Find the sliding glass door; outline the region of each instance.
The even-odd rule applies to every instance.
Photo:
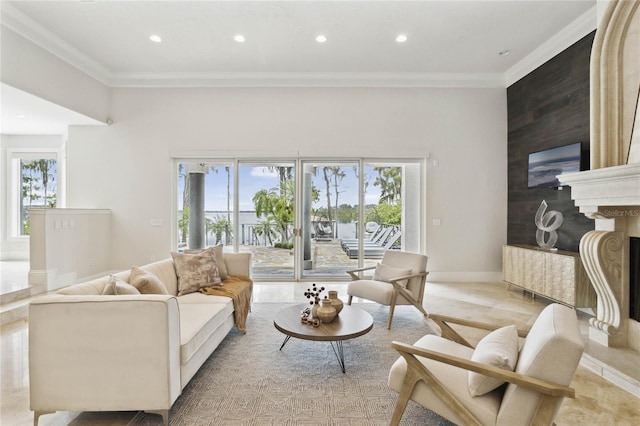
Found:
[[[362,267],[375,266],[387,250],[420,251],[421,169],[419,162],[377,162],[360,160],[343,162],[335,161],[327,162],[303,161],[302,166],[304,171],[303,210],[302,225],[303,247],[302,278],[323,278],[348,277],[346,270]]]
[[[179,250],[222,244],[227,252],[252,252],[253,278],[264,281],[301,280],[348,280],[347,270],[376,265],[387,250],[402,250],[420,252],[423,239],[423,161],[317,160],[310,159],[273,161],[233,159],[222,160],[204,159],[200,160],[178,160],[177,211],[177,245]]]
[[[248,162],[240,161],[238,168],[239,229],[242,237],[239,241],[239,250],[252,252],[253,277],[265,280],[290,280],[294,278],[294,229],[295,207],[295,162]]]
[[[301,274],[303,278],[327,278],[346,275],[346,270],[358,268],[358,259],[349,257],[343,250],[342,243],[356,241],[358,234],[358,211],[360,187],[358,175],[359,163],[352,161],[341,162],[337,161],[326,162],[302,161],[303,175],[302,207],[303,215],[301,223],[302,230],[303,266]]]

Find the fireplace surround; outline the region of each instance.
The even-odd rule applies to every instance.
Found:
[[[596,316],[590,320],[589,339],[610,347],[629,347],[640,352],[640,322],[630,318],[629,308],[630,294],[630,237],[640,237],[640,122],[640,112],[638,103],[640,87],[640,1],[610,1],[600,20],[593,45],[590,62],[591,95],[590,144],[591,170],[562,176],[561,182],[572,187],[572,198],[582,214],[595,220],[595,230],[586,233],[580,241],[580,253],[587,273],[598,296]]]

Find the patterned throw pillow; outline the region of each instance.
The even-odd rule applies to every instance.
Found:
[[[496,330],[490,333],[480,340],[476,347],[472,356],[471,360],[477,362],[487,364],[507,370],[514,371],[518,358],[519,344],[517,328],[513,325],[509,325]],[[503,380],[489,377],[476,372],[468,372],[468,385],[471,396],[481,396],[497,388],[505,383]]]
[[[224,245],[220,244],[213,247],[209,247],[205,249],[195,250],[185,250],[184,253],[189,254],[202,254],[207,253],[211,255],[215,258],[218,269],[219,274],[222,281],[226,280],[228,277],[228,273],[225,261],[223,255],[223,246]]]
[[[171,252],[178,281],[178,296],[195,292],[204,287],[217,286],[222,285],[216,262],[215,257],[208,253],[196,254],[179,253]]]
[[[397,278],[403,276],[410,275],[413,271],[410,269],[399,268],[379,263],[376,266],[375,271],[373,276],[373,280],[378,281],[390,282],[391,279]],[[402,280],[397,283],[406,289],[407,283],[408,285],[408,280]]]
[[[128,283],[116,277],[111,273],[108,280],[101,295],[126,295],[141,294],[135,287]]]
[[[141,294],[161,294],[165,295],[169,294],[166,288],[157,276],[139,267],[133,266],[131,272],[129,280],[131,285],[138,289]]]

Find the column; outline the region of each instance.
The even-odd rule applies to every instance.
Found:
[[[188,236],[187,246],[191,249],[200,249],[205,248],[205,207],[204,203],[205,197],[205,167],[199,166],[189,166],[187,178],[189,179],[189,213]]]

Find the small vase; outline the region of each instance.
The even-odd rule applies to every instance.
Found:
[[[335,309],[336,311],[336,315],[339,315],[340,311],[343,309],[344,305],[341,299],[338,298],[338,292],[334,290],[332,290],[328,292],[332,305]]]
[[[314,303],[311,309],[311,318],[313,319],[318,318],[318,313],[319,305],[318,303]]]
[[[331,299],[323,299],[322,305],[317,312],[318,316],[323,323],[328,323],[333,321],[337,314],[336,309],[332,305]]]

